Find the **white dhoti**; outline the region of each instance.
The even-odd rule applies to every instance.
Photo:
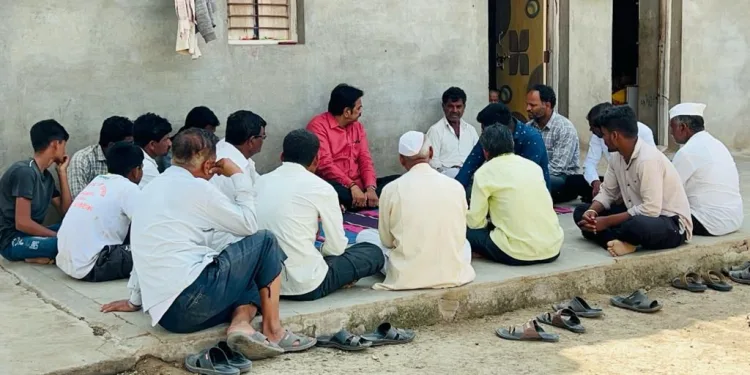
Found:
[[[449,168],[441,170],[441,173],[451,178],[455,179],[460,170],[460,168]]]

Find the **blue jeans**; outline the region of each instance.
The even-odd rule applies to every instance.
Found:
[[[10,245],[4,249],[0,249],[0,255],[10,261],[21,261],[32,258],[44,258],[55,259],[58,253],[57,244],[57,237],[50,237],[30,236],[22,232],[18,232],[12,240]],[[60,223],[46,227],[53,231],[59,231]]]
[[[261,302],[259,289],[266,288],[278,277],[282,269],[282,263],[286,257],[272,233],[268,231],[260,231],[255,234],[247,237],[240,241],[230,245],[215,258],[202,272],[197,279],[180,294],[160,320],[159,324],[167,330],[176,333],[192,333],[230,322],[233,312],[237,307],[250,304],[260,307]]]

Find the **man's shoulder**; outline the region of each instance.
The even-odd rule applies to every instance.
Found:
[[[328,123],[328,116],[329,116],[328,112],[324,112],[319,114],[312,117],[308,123],[306,127],[310,131],[324,129]]]
[[[31,159],[14,162],[3,174],[3,179],[4,181],[6,176],[10,179],[14,179],[22,176],[29,175],[33,177],[36,177],[35,169],[32,164]]]
[[[442,118],[430,126],[427,132],[429,134],[435,133],[436,132],[442,129],[441,127],[446,125],[445,124],[444,118]]]

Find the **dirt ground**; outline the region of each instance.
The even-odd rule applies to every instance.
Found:
[[[532,374],[553,373],[576,374],[736,374],[750,372],[750,357],[748,353],[750,333],[750,286],[735,285],[734,290],[727,293],[710,291],[700,294],[663,288],[650,291],[648,295],[664,304],[663,310],[655,314],[639,314],[609,306],[608,296],[597,295],[585,296],[589,302],[605,309],[605,317],[583,320],[587,333],[577,334],[545,326],[546,331],[560,333],[560,343],[513,342],[500,339],[495,334],[495,329],[521,323],[545,311],[546,306],[518,311],[477,320],[420,328],[416,341],[407,345],[371,349],[362,353],[347,353],[330,349],[315,349],[305,353],[285,355],[274,359],[255,362],[252,374],[450,374]],[[174,364],[167,364],[155,359],[141,361],[132,375],[187,375]]]

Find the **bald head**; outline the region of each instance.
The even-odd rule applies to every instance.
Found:
[[[172,161],[174,165],[180,166],[188,170],[196,176],[208,179],[211,175],[210,171],[216,158],[216,146],[219,140],[216,135],[206,130],[198,128],[190,128],[179,133],[174,139],[172,145]]]

